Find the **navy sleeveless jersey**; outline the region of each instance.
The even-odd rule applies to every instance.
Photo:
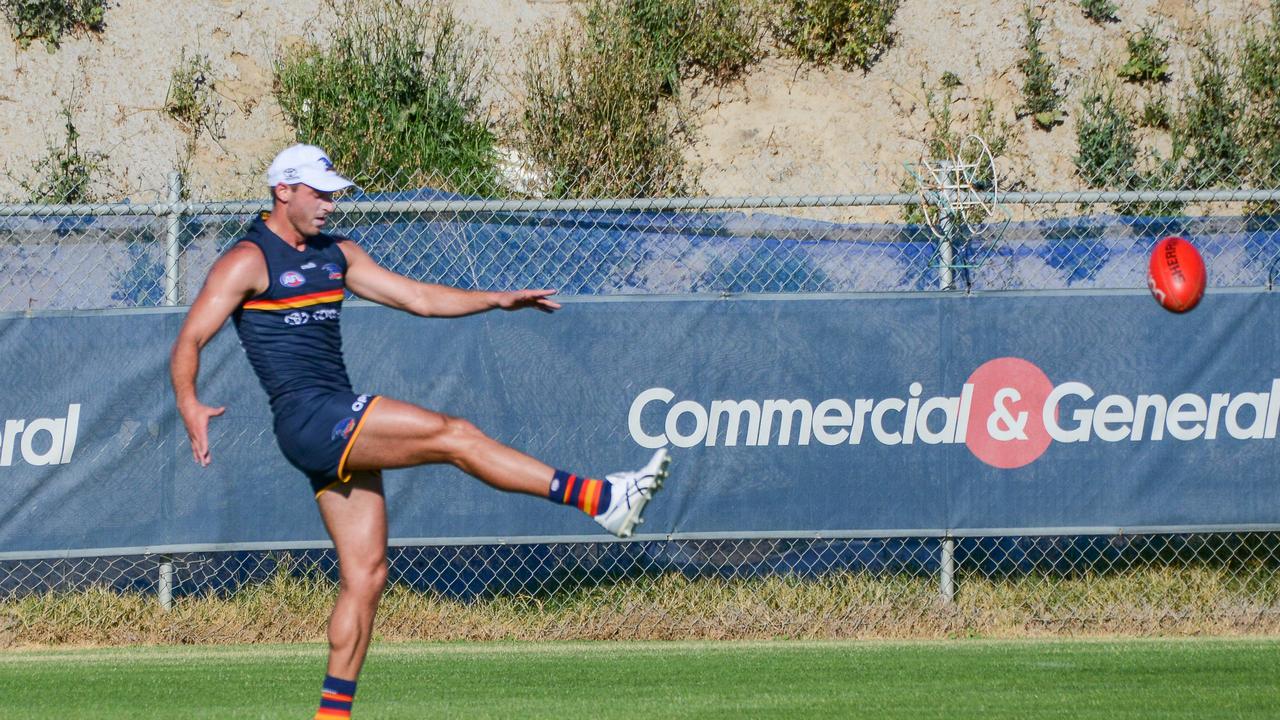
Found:
[[[308,239],[305,249],[299,251],[271,231],[261,219],[256,219],[241,242],[252,242],[261,250],[266,262],[270,285],[264,292],[247,300],[233,313],[233,321],[249,360],[270,400],[273,410],[277,412],[301,391],[303,396],[332,392],[352,392],[343,357],[340,321],[347,263],[336,238],[322,234]]]

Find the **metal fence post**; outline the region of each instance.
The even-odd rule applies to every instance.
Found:
[[[168,177],[168,199],[165,248],[164,304],[168,306],[178,305],[179,298],[180,256],[181,252],[180,239],[182,209],[180,205],[182,197],[182,174],[177,171],[171,171]],[[173,602],[174,565],[170,556],[162,556],[159,571],[157,591],[159,601],[164,611],[171,611]]]
[[[943,232],[939,247],[941,267],[939,289],[945,291],[955,290],[954,266],[954,257],[952,244],[954,221],[950,214],[950,189],[944,189],[946,200],[946,207],[938,207],[939,217]],[[952,604],[954,600],[954,563],[955,541],[951,536],[943,537],[940,549],[940,565],[939,586],[941,598],[945,604]],[[950,162],[943,164],[949,174],[951,168]]]
[[[942,231],[942,236],[939,241],[940,283],[940,289],[946,291],[955,289],[954,267],[954,253],[953,238],[955,234],[954,220],[952,216],[953,192],[951,186],[951,181],[954,165],[951,161],[941,161],[940,165],[944,172],[943,176],[947,179],[942,190],[944,202],[938,206],[937,210]]]
[[[180,172],[174,171],[169,174],[168,183],[168,200],[165,251],[164,305],[169,306],[177,305],[179,300],[179,287],[180,237],[182,209],[180,205],[182,197],[182,176]]]
[[[160,558],[157,592],[160,604],[165,611],[171,610],[173,603],[173,593],[174,565],[171,557],[166,555]]]
[[[940,594],[944,603],[949,604],[954,603],[955,585],[954,579],[955,567],[955,539],[951,537],[945,537],[941,545],[940,572]]]

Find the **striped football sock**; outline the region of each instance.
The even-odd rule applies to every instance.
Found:
[[[322,698],[317,712],[312,720],[349,720],[356,690],[356,680],[345,680],[326,675],[322,689]]]
[[[556,469],[550,486],[549,499],[557,503],[575,506],[587,514],[593,516],[600,514],[608,508],[611,498],[611,487],[609,483],[599,480],[575,475]]]

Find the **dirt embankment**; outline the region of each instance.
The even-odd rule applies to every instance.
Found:
[[[690,88],[687,94],[701,129],[688,157],[700,168],[701,186],[711,195],[820,194],[895,191],[903,176],[902,163],[921,156],[929,125],[922,84],[934,85],[948,71],[963,83],[955,92],[958,126],[981,98],[992,98],[1000,116],[1015,123],[1016,138],[1002,171],[1028,188],[1054,189],[1074,186],[1075,107],[1085,77],[1103,67],[1123,63],[1125,35],[1150,22],[1174,41],[1171,51],[1175,87],[1189,78],[1188,43],[1199,38],[1206,21],[1220,31],[1267,20],[1268,0],[1239,0],[1209,3],[1186,0],[1137,0],[1121,3],[1120,22],[1100,26],[1087,20],[1074,0],[1040,2],[1046,21],[1045,45],[1059,65],[1067,97],[1067,121],[1049,132],[1034,129],[1029,119],[1015,120],[1023,77],[1017,68],[1025,33],[1020,0],[951,4],[905,0],[895,19],[898,41],[868,73],[797,66],[795,60],[769,57],[743,79],[720,88]],[[62,107],[71,108],[83,151],[105,153],[98,195],[144,199],[161,194],[169,171],[183,167],[194,197],[227,198],[258,196],[262,170],[275,151],[292,137],[271,94],[273,58],[291,43],[325,36],[331,17],[322,4],[292,0],[270,3],[229,0],[189,3],[137,0],[108,5],[106,31],[90,37],[70,37],[52,55],[37,44],[23,51],[4,35],[0,40],[0,76],[12,78],[0,87],[0,196],[21,198],[20,180],[31,178],[33,164],[64,139]],[[491,97],[496,116],[518,105],[516,76],[523,42],[540,23],[562,20],[573,10],[566,0],[487,0],[455,4],[462,18],[486,31],[496,65]],[[220,103],[223,138],[200,135],[191,151],[187,131],[162,111],[172,73],[183,53],[208,55]]]

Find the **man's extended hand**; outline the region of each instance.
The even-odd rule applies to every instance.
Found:
[[[529,308],[533,308],[549,313],[561,308],[561,305],[548,298],[558,292],[553,289],[538,289],[536,290],[523,290],[499,293],[498,298],[498,307],[504,310],[512,311]]]
[[[223,414],[226,406],[215,408],[196,401],[178,407],[190,440],[194,460],[203,467],[208,466],[210,462],[210,453],[208,439],[208,431],[209,419]]]

